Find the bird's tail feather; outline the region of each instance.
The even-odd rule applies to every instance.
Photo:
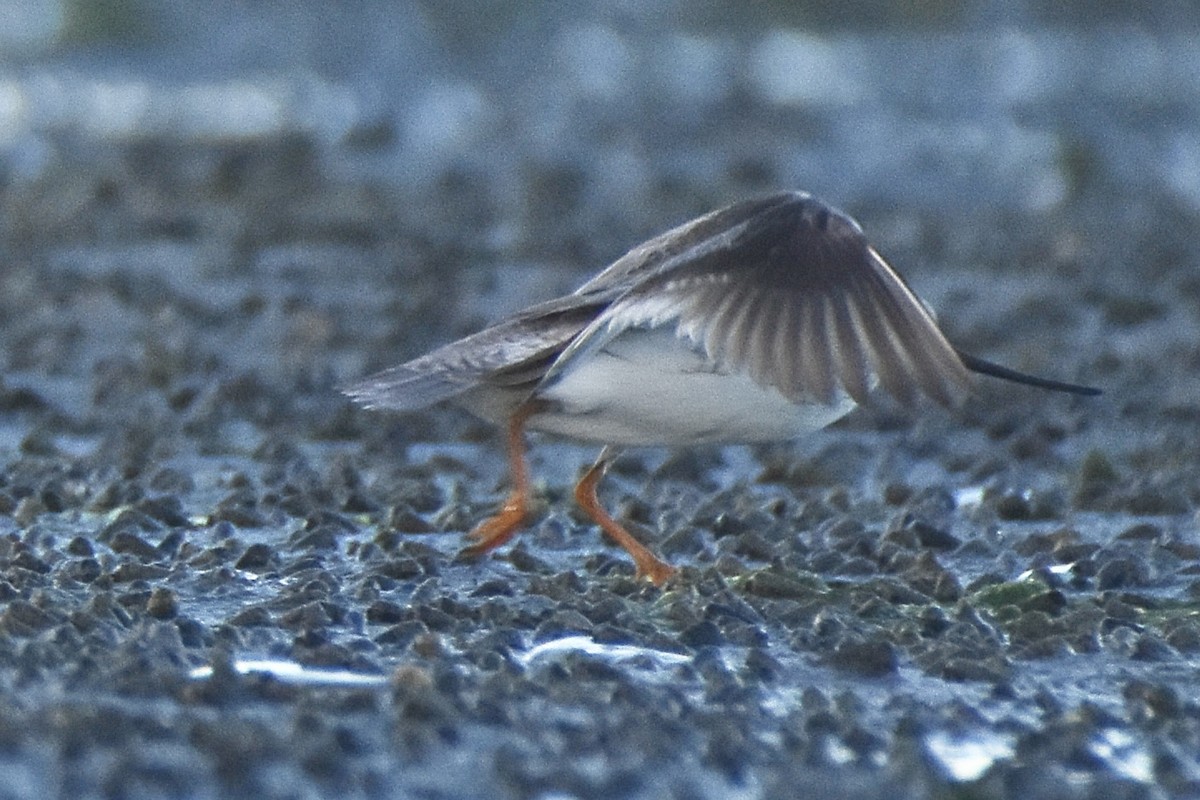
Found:
[[[974,372],[1013,382],[1050,390],[1086,396],[1096,396],[1103,392],[1098,388],[1034,376],[1005,367],[956,349],[957,354],[967,368]]]

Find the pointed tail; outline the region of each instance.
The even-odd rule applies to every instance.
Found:
[[[1050,390],[1086,396],[1095,396],[1103,393],[1097,388],[1054,380],[1026,374],[988,361],[956,349],[957,354],[967,368],[974,372],[1013,382]]]

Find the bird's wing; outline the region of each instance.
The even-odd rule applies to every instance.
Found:
[[[413,360],[386,370],[344,387],[340,390],[365,407],[399,410],[417,410],[454,397],[485,383],[503,386],[535,383],[564,347],[601,312],[608,302],[603,293],[594,293],[586,297],[568,296],[534,306],[475,334],[443,346]]]
[[[862,404],[875,384],[906,405],[923,395],[949,406],[959,401],[971,386],[969,371],[920,299],[870,245],[855,221],[805,193],[790,193],[729,207],[673,231],[682,241],[660,236],[652,251],[670,254],[624,271],[625,290],[571,342],[548,373],[547,382],[571,367],[574,360],[632,327],[674,324],[678,336],[691,341],[721,368],[744,372],[761,385],[774,387],[793,400],[833,403],[843,392]]]
[[[809,195],[793,192],[783,192],[743,201],[708,213],[684,223],[633,248],[577,289],[575,295],[588,295],[598,291],[628,286],[653,274],[666,263],[687,252],[711,246],[749,219],[779,206],[794,202],[796,198]]]

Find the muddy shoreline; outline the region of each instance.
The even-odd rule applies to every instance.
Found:
[[[976,16],[948,29],[824,32],[799,41],[779,20],[753,32],[673,31],[670,69],[648,31],[598,11],[574,25],[549,12],[544,28],[562,69],[494,88],[517,69],[499,50],[445,70],[462,43],[415,26],[411,72],[363,53],[358,68],[321,66],[275,130],[232,138],[177,129],[95,139],[63,112],[8,149],[0,204],[0,772],[4,797],[796,797],[1185,797],[1200,794],[1200,708],[1195,701],[1199,532],[1197,184],[1187,167],[1200,110],[1184,83],[1182,34],[1021,18],[993,52]],[[933,307],[956,345],[1016,368],[1100,385],[1103,398],[1071,398],[987,380],[961,411],[870,409],[802,441],[752,448],[628,452],[602,489],[603,501],[681,571],[662,591],[636,582],[627,558],[570,506],[570,487],[594,450],[538,436],[533,448],[538,518],[515,544],[476,564],[455,561],[462,535],[505,496],[499,432],[452,409],[392,416],[355,410],[335,386],[459,336],[510,310],[568,290],[639,240],[710,208],[777,188],[810,189],[849,211]],[[306,103],[332,103],[348,74],[405,98],[394,118],[364,101],[344,132],[304,124]],[[815,57],[862,65],[822,91],[859,91],[854,104],[772,75],[771,58],[814,69]],[[912,89],[922,52],[931,68],[964,65],[941,94]],[[611,81],[588,66],[623,54],[644,68]],[[47,83],[14,83],[33,98]]]

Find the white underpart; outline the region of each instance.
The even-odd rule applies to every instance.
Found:
[[[687,445],[707,443],[745,443],[784,440],[802,436],[829,425],[855,408],[855,402],[842,394],[833,404],[792,402],[775,388],[761,386],[744,374],[722,371],[693,343],[677,336],[672,324],[651,329],[631,328],[557,371],[536,396],[555,404],[552,410],[532,416],[527,427],[577,439],[617,445]]]

